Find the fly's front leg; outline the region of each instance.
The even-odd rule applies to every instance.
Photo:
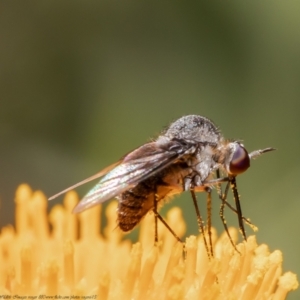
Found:
[[[217,186],[221,184],[222,183],[231,181],[230,180],[230,178],[228,177],[220,177],[222,178],[218,178],[205,181],[201,184],[204,186],[208,186],[217,185]]]
[[[233,177],[230,181],[230,185],[233,193],[236,206],[237,215],[238,215],[239,228],[242,235],[245,241],[247,241],[247,239],[246,235],[243,221],[243,217],[240,202],[239,195],[237,190],[236,181],[235,177]]]
[[[228,237],[235,250],[240,253],[237,249],[235,244],[234,244],[228,229],[226,220],[224,214],[225,205],[226,205],[238,215],[238,217],[239,227],[244,239],[247,240],[246,237],[243,221],[247,222],[253,229],[254,226],[250,221],[242,216],[242,213],[239,200],[239,196],[237,191],[235,177],[229,179],[226,185],[224,193],[222,192],[222,188],[220,182],[217,186],[218,194],[221,201],[220,211],[219,214]],[[236,209],[235,209],[226,201],[230,185],[234,195],[234,199],[236,203]],[[219,170],[216,171],[217,179],[221,176]]]
[[[218,183],[217,186],[218,194],[221,201],[220,209],[219,214],[220,217],[224,228],[232,246],[234,247],[236,251],[240,253],[237,249],[236,246],[233,241],[228,229],[227,222],[225,218],[224,211],[228,192],[229,188],[230,182],[228,181],[225,188],[224,194],[223,195],[221,183]],[[216,173],[218,180],[220,177],[220,173],[218,169],[216,172]]]
[[[220,178],[220,174],[219,170],[216,171],[217,175],[217,180],[220,180],[220,183],[217,184],[217,190],[219,197],[222,202],[220,210],[220,215],[222,210],[224,212],[225,205],[229,208],[235,213],[238,214],[237,210],[227,201],[227,197],[230,181],[229,183],[229,178],[227,177]],[[242,216],[243,219],[245,223],[246,223],[254,230],[252,231],[256,231],[258,230],[256,226],[250,222],[251,221],[247,218]],[[227,182],[227,183],[224,194],[223,195],[222,189],[221,182]],[[226,179],[228,179],[228,181],[222,181]],[[224,213],[221,214],[224,216]],[[216,182],[215,179],[214,182]]]
[[[225,188],[225,191],[223,195],[222,190],[220,186],[219,192],[220,190],[219,197],[221,201],[222,201],[220,207],[219,215],[221,219],[223,226],[230,241],[230,242],[234,248],[238,253],[240,253],[236,247],[235,243],[233,242],[232,238],[228,229],[227,222],[225,218],[224,212],[226,201],[227,196],[229,188],[230,183],[228,182]]]

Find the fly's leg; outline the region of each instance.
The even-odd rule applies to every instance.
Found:
[[[249,225],[254,231],[257,231],[258,230],[256,226],[247,218],[242,216],[243,221]],[[238,214],[237,210],[229,203],[228,204],[227,200],[224,200],[224,202],[228,208],[229,207],[234,213]]]
[[[210,232],[209,236],[210,242],[210,251],[209,249],[205,234],[205,230],[203,225],[204,223],[202,218],[200,212],[198,205],[194,188],[191,188],[190,190],[197,217],[197,220],[199,231],[202,234],[204,243],[208,257],[209,257],[209,260],[213,255],[211,237],[211,232],[209,231]]]
[[[209,187],[207,190],[207,230],[209,238],[209,242],[210,250],[211,257],[213,257],[213,253],[212,238],[211,228],[212,224],[211,219],[212,206],[211,201],[211,190]]]
[[[176,238],[178,242],[183,243],[183,242],[172,229],[162,217],[159,213],[156,212],[156,215],[157,217],[164,225],[171,233],[175,238],[175,240]]]
[[[157,196],[155,193],[154,200],[154,205],[153,209],[154,215],[155,233],[154,244],[156,245],[158,242],[158,220],[157,203]]]
[[[156,194],[155,195],[154,200],[154,204],[153,211],[155,219],[155,244],[157,244],[158,240],[158,218],[163,224],[177,240],[178,242],[183,243],[183,242],[173,230],[167,223],[163,218],[158,212],[157,210],[157,206],[158,198]]]
[[[222,183],[231,181],[229,177],[217,177],[219,178],[209,180],[202,182],[203,186],[208,186],[217,185],[217,186]],[[216,170],[217,174],[219,173],[219,170]]]
[[[229,189],[230,182],[227,182],[224,193],[222,191],[222,187],[220,183],[217,186],[218,194],[221,201],[220,209],[219,214],[220,217],[224,228],[229,239],[234,249],[239,253],[241,253],[237,250],[236,246],[233,241],[228,229],[227,222],[225,218],[224,212],[225,206],[227,202],[226,200]],[[216,172],[218,179],[220,176],[219,170],[218,169]]]
[[[234,196],[234,198],[236,205],[236,209],[238,217],[239,227],[240,230],[242,234],[245,241],[247,241],[247,239],[244,226],[242,212],[239,197],[236,184],[236,180],[234,176],[230,181],[230,185]]]
[[[221,200],[222,201],[220,207],[219,215],[222,221],[223,226],[232,245],[237,252],[240,253],[237,249],[235,244],[233,241],[228,229],[227,222],[225,218],[224,211],[226,202],[226,198],[228,193],[229,187],[229,181],[226,186],[224,194],[219,194],[219,197]]]
[[[224,182],[229,182],[229,178],[228,177],[220,178],[219,170],[216,171],[217,177],[217,179],[215,180],[205,182],[205,186],[207,184],[216,184],[216,182],[218,183],[216,187],[218,192],[219,197],[224,204],[228,207],[235,213],[238,214],[237,210],[226,200],[227,196],[222,198],[222,190],[221,183]],[[246,224],[247,223],[254,231],[257,231],[257,227],[247,218],[242,216],[242,218]],[[227,194],[229,192],[226,192],[226,196]]]

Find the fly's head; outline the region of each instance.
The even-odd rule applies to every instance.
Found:
[[[238,142],[231,142],[227,144],[226,148],[226,152],[224,162],[224,166],[226,171],[230,176],[234,177],[246,171],[250,166],[250,157],[248,153],[243,144],[242,144]]]
[[[223,160],[223,166],[226,171],[230,177],[234,177],[246,171],[250,166],[250,160],[256,159],[258,157],[262,154],[268,152],[275,150],[275,149],[271,147],[259,150],[256,150],[250,153],[248,153],[243,144],[237,141],[233,141],[224,146],[222,150],[224,159]]]

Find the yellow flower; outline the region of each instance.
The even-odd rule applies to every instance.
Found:
[[[100,225],[101,205],[77,215],[72,214],[72,209],[78,201],[76,193],[71,191],[65,196],[64,205],[55,205],[47,216],[47,200],[41,191],[32,192],[28,185],[21,185],[16,192],[16,220],[15,229],[11,226],[2,227],[0,238],[0,294],[10,299],[97,299],[101,300],[138,299],[186,299],[190,300],[203,299],[246,299],[285,299],[289,291],[297,289],[298,285],[296,275],[289,272],[282,275],[282,253],[278,250],[271,253],[266,245],[257,245],[255,236],[250,236],[247,241],[237,245],[238,253],[232,246],[226,234],[219,236],[213,231],[214,257],[209,260],[205,248],[202,236],[191,236],[186,239],[186,255],[183,255],[183,245],[176,240],[164,226],[159,226],[159,236],[161,240],[157,245],[153,245],[154,230],[153,215],[146,216],[141,223],[139,241],[132,245],[131,241],[123,239],[123,234],[116,226],[116,202],[111,202],[106,209],[106,225],[101,234]],[[179,208],[173,208],[168,212],[167,221],[180,237],[185,233],[185,225]],[[233,240],[237,241],[237,229],[229,228]]]

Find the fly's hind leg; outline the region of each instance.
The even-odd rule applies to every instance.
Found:
[[[163,224],[177,240],[178,242],[183,243],[183,242],[173,230],[167,223],[159,213],[158,214],[157,208],[158,198],[157,194],[155,194],[154,201],[153,210],[155,221],[155,236],[154,243],[157,244],[158,240],[158,218]]]
[[[154,244],[157,244],[158,242],[158,220],[157,203],[157,196],[155,193],[154,200],[154,204],[153,208],[154,216],[154,223],[155,229],[154,240]]]

